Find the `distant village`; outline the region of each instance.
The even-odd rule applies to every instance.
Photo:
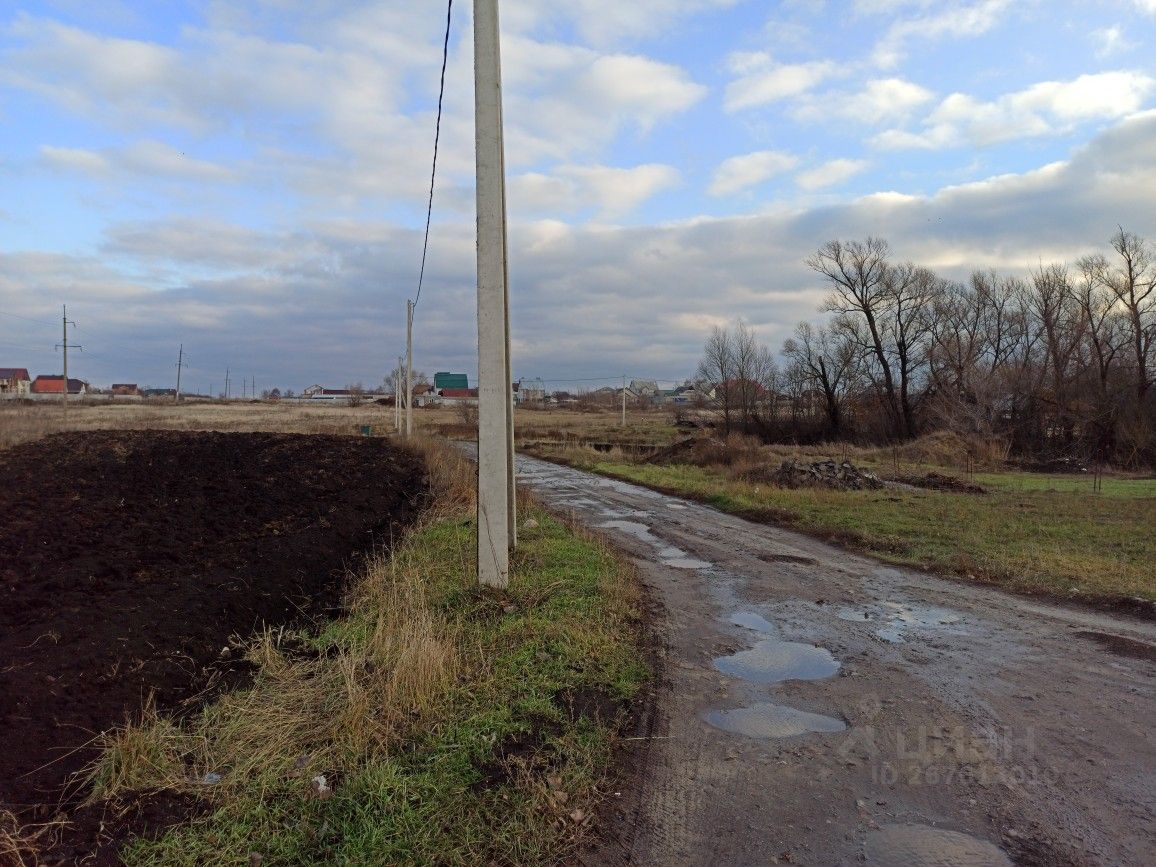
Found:
[[[513,381],[511,387],[516,404],[541,407],[590,405],[619,406],[624,399],[631,407],[670,405],[706,405],[715,399],[715,389],[710,383],[687,381],[676,387],[663,390],[655,380],[633,379],[624,386],[609,386],[577,392],[561,390],[548,392],[544,381],[536,378]],[[327,402],[357,405],[368,402],[392,406],[395,401],[394,391],[384,386],[371,390],[357,385],[335,388],[314,384],[298,392],[276,388],[250,393],[248,387],[239,394],[224,393],[216,395],[199,394],[194,390],[182,392],[181,397],[191,399],[266,400],[301,402]],[[477,405],[478,389],[470,386],[467,373],[437,372],[430,383],[421,375],[412,387],[414,407]],[[26,368],[0,368],[0,399],[63,399],[65,386],[63,374],[43,374],[32,377]],[[115,383],[106,388],[95,388],[85,380],[69,377],[66,393],[79,399],[139,401],[160,398],[177,399],[176,388],[154,388],[131,383]]]

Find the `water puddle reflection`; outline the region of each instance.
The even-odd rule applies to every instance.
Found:
[[[835,733],[845,731],[847,727],[843,721],[835,718],[803,711],[791,707],[769,703],[759,703],[749,707],[730,710],[718,710],[709,712],[705,718],[709,724],[722,730],[755,738],[788,738],[810,733]]]
[[[711,568],[712,563],[690,557],[688,553],[676,547],[671,546],[654,534],[648,526],[640,522],[628,520],[611,520],[598,524],[599,528],[616,530],[627,534],[653,547],[663,565],[678,569],[699,570]],[[631,516],[648,516],[647,512],[632,512]]]
[[[727,675],[762,684],[776,683],[788,680],[814,680],[832,676],[840,669],[840,663],[825,649],[814,645],[770,639],[757,642],[751,649],[715,659],[713,663],[716,669]]]
[[[951,634],[961,635],[967,633],[957,625],[962,622],[962,615],[948,608],[912,603],[887,602],[863,608],[843,607],[836,612],[837,616],[844,621],[875,623],[881,624],[875,634],[880,638],[891,643],[904,643],[907,631],[923,631],[948,627]]]
[[[729,621],[731,624],[762,633],[775,633],[775,627],[769,622],[758,614],[743,611],[733,614]]]
[[[891,825],[871,833],[867,838],[865,852],[867,863],[883,865],[921,865],[925,867],[1011,867],[1013,862],[1000,848],[991,843],[966,834],[920,825]]]

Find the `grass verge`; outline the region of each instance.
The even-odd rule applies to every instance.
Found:
[[[127,864],[247,864],[256,852],[266,864],[538,864],[563,858],[591,827],[626,707],[649,675],[639,653],[637,584],[630,567],[605,545],[529,504],[522,516],[538,523],[522,532],[508,593],[483,592],[475,586],[471,466],[450,449],[429,452],[438,506],[389,557],[380,559],[352,585],[345,616],[309,633],[265,633],[247,649],[258,668],[252,688],[225,695],[181,726],[157,717],[116,733],[93,774],[96,796],[114,798],[128,791],[159,787],[198,792],[214,804],[211,814],[153,840],[137,840],[121,855]]]
[[[891,563],[909,565],[1027,592],[1108,604],[1137,599],[1156,602],[1156,535],[1156,480],[1105,479],[1103,493],[1090,496],[1088,480],[1046,482],[1028,473],[997,473],[976,478],[990,487],[986,495],[890,488],[871,490],[788,489],[737,479],[725,468],[677,464],[666,466],[603,460],[598,454],[569,451],[566,462],[603,474],[702,502],[751,519],[776,522],[852,547]]]

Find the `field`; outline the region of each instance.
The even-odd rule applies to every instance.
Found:
[[[888,562],[927,568],[933,571],[1029,593],[1152,614],[1156,593],[1156,479],[1107,474],[1097,492],[1092,474],[1046,475],[1015,470],[993,459],[966,476],[967,454],[947,437],[935,436],[894,450],[763,447],[742,438],[716,445],[684,462],[651,463],[618,451],[607,454],[581,447],[534,449],[539,455],[707,503],[756,520],[778,522],[866,552]],[[811,461],[829,458],[847,460],[894,482],[879,490],[837,490],[811,487],[787,488],[768,481],[768,475],[786,459]],[[960,483],[979,485],[983,494],[950,489]],[[929,475],[940,489],[916,487],[911,482],[925,483]]]
[[[356,435],[364,423],[380,431],[393,416],[382,408],[254,406],[72,406],[66,423],[85,430],[61,434],[60,407],[6,406],[0,412],[6,480],[0,498],[6,517],[0,615],[0,712],[6,748],[0,756],[0,863],[236,864],[259,854],[270,863],[542,863],[574,850],[594,827],[617,733],[648,673],[638,651],[639,609],[632,571],[601,543],[523,502],[537,526],[525,528],[507,594],[480,593],[473,579],[473,469],[455,450]]]

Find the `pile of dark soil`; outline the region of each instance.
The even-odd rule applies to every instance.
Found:
[[[849,461],[838,462],[831,460],[808,463],[788,460],[783,462],[778,470],[768,474],[766,481],[788,488],[809,487],[821,487],[845,490],[875,489],[883,487],[883,483],[872,473],[858,469]]]
[[[933,471],[922,475],[909,475],[901,476],[896,480],[918,488],[942,491],[982,495],[987,493],[987,489],[977,483],[969,482],[954,476],[942,474]]]
[[[701,444],[703,440],[697,437],[692,437],[677,441],[668,446],[659,449],[645,459],[645,463],[660,465],[667,465],[683,463],[697,463],[700,459]]]
[[[10,810],[24,823],[42,823],[71,810],[85,794],[69,778],[97,757],[90,743],[97,734],[134,717],[151,694],[161,712],[183,713],[199,705],[208,695],[246,680],[245,663],[230,663],[222,651],[232,636],[248,636],[263,626],[302,621],[339,605],[343,578],[361,555],[388,546],[418,512],[425,487],[421,459],[380,439],[255,433],[103,432],[60,434],[3,452],[5,479],[0,494],[0,666],[0,810]],[[61,845],[92,855],[101,841],[66,839]]]

